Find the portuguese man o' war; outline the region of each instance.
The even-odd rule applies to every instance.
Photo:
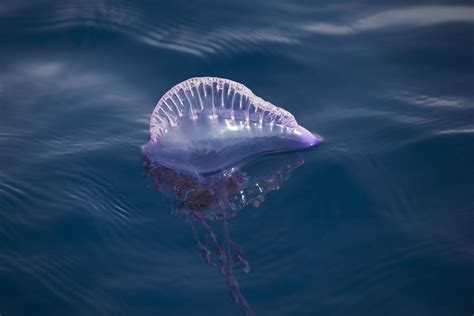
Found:
[[[210,77],[190,78],[173,87],[160,99],[151,116],[149,141],[143,148],[145,175],[152,178],[156,188],[165,195],[172,198],[176,204],[174,212],[184,216],[191,227],[196,245],[206,263],[216,267],[225,280],[234,301],[243,307],[248,315],[254,315],[253,310],[241,292],[233,272],[234,266],[239,265],[243,274],[251,271],[243,248],[230,238],[228,220],[234,217],[248,204],[258,208],[269,192],[279,189],[281,184],[287,179],[292,171],[303,164],[303,160],[299,154],[260,157],[263,153],[295,151],[314,147],[322,142],[322,138],[299,125],[292,114],[256,96],[246,86],[230,80]],[[221,234],[216,233],[216,225],[221,227]]]
[[[170,168],[183,170],[197,174],[208,174],[223,170],[239,162],[245,161],[262,153],[289,151],[310,148],[321,143],[322,138],[310,132],[298,124],[293,115],[287,111],[272,104],[253,94],[251,90],[239,83],[226,79],[211,77],[195,77],[178,84],[165,93],[156,106],[151,116],[150,129],[150,140],[143,149],[147,156]]]

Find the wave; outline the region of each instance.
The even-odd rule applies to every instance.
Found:
[[[127,4],[119,3],[111,4],[101,1],[93,3],[68,3],[52,7],[46,12],[30,12],[25,8],[21,14],[26,21],[24,27],[28,30],[34,32],[47,32],[65,30],[77,28],[90,28],[122,34],[149,46],[167,49],[192,55],[203,58],[215,55],[226,55],[262,49],[266,44],[287,45],[299,44],[298,37],[295,33],[296,29],[287,27],[279,27],[273,23],[269,23],[269,17],[261,14],[263,12],[248,12],[247,23],[243,25],[239,23],[240,16],[230,15],[216,19],[212,11],[202,16],[195,16],[191,7],[184,15],[176,15],[172,8],[160,7],[146,11]],[[280,11],[279,15],[285,16]]]

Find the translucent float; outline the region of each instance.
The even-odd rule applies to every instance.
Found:
[[[249,160],[262,153],[290,151],[314,147],[322,142],[322,138],[299,125],[293,115],[287,111],[270,103],[255,95],[250,89],[239,83],[226,79],[211,77],[200,77],[188,79],[171,88],[159,101],[152,114],[150,124],[150,140],[143,149],[147,156],[165,166],[198,174],[206,174],[218,172],[238,163]]]

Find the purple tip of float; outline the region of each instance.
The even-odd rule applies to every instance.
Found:
[[[322,143],[324,139],[320,136],[312,133],[303,127],[302,126],[298,126],[297,128],[297,132],[300,136],[301,141],[303,144],[304,148],[309,148],[314,147]]]

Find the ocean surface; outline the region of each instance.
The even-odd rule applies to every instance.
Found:
[[[474,6],[472,1],[308,1],[304,0],[154,1],[1,1],[0,9],[0,316],[36,315],[246,315],[388,315],[471,316],[474,312]],[[293,113],[300,124],[326,139],[317,149],[281,157],[283,165],[273,162],[263,165],[274,185],[227,220],[205,218],[218,241],[225,245],[227,232],[245,256],[251,271],[242,274],[242,260],[229,264],[235,284],[221,268],[206,262],[196,244],[195,220],[180,212],[172,193],[161,190],[148,175],[140,147],[149,141],[149,118],[159,98],[175,84],[195,76],[217,76],[243,83],[259,96]],[[236,288],[245,301],[235,299]],[[270,179],[263,174],[252,179]]]

